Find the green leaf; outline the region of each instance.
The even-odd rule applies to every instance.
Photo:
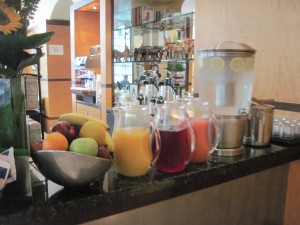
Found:
[[[22,40],[22,48],[25,49],[31,49],[39,47],[44,44],[48,42],[52,37],[55,33],[56,32],[47,32],[45,33],[35,34],[27,37],[25,40]]]
[[[44,44],[48,42],[55,33],[56,32],[45,32],[45,33],[30,35],[32,36],[14,35],[16,36],[4,35],[0,35],[0,54],[8,54],[6,53],[10,52],[20,51],[26,49],[31,49],[39,47]]]
[[[26,67],[38,63],[40,59],[43,55],[42,51],[40,47],[49,41],[55,33],[53,32],[45,32],[45,33],[30,35],[32,36],[14,35],[0,35],[0,73],[8,77],[12,77],[19,73]],[[28,49],[37,49],[37,53],[33,54],[29,54],[26,50]]]
[[[33,65],[38,63],[40,58],[43,56],[42,50],[39,48],[38,47],[37,51],[32,57],[23,59],[20,63],[18,67],[17,71],[22,71],[25,67]]]

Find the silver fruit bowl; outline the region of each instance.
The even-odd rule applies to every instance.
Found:
[[[68,151],[52,150],[41,150],[32,153],[32,158],[34,162],[42,174],[48,179],[62,186],[72,187],[77,186],[82,186],[87,185],[94,181],[98,178],[105,175],[105,174],[110,168],[112,166],[113,160],[106,159],[82,154]]]

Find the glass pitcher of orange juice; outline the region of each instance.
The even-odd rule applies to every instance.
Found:
[[[187,112],[194,130],[195,136],[195,149],[191,157],[190,161],[194,163],[198,163],[203,162],[207,160],[210,152],[214,150],[217,146],[220,138],[219,132],[219,128],[218,123],[216,118],[211,111],[208,102],[204,102],[199,98],[190,98],[186,104],[187,106]]]
[[[124,106],[117,107],[113,108],[115,117],[114,128],[112,136],[114,142],[115,148],[114,152],[115,164],[117,171],[121,174],[125,176],[133,177],[145,175],[149,171],[153,157],[150,141],[150,117],[148,107],[143,105],[128,105]]]

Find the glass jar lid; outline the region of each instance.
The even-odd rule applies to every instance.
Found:
[[[226,52],[245,53],[253,53],[253,55],[256,51],[255,49],[250,46],[246,44],[233,42],[231,41],[224,41],[222,42],[215,42],[207,45],[198,50],[200,52]]]

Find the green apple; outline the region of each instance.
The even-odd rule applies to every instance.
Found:
[[[96,141],[92,138],[78,138],[74,140],[73,140],[70,145],[69,150],[72,152],[74,152],[88,155],[93,156],[97,156],[98,152],[98,145]]]

